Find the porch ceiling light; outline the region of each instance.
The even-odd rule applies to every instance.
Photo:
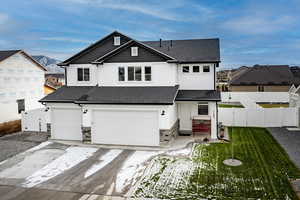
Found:
[[[163,109],[161,115],[164,116],[165,115],[165,111]]]

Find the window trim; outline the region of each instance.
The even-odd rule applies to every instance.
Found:
[[[210,70],[210,66],[208,65],[204,65],[202,68],[202,72],[204,73],[208,73],[212,70]],[[209,68],[208,69],[208,71],[205,71],[205,67]]]
[[[201,102],[202,103],[198,103],[197,106],[197,114],[201,116],[202,115],[202,116],[206,116],[209,115],[209,105],[207,101],[207,103]],[[201,114],[199,112],[199,106],[207,106],[207,114]]]
[[[119,36],[114,36],[114,46],[120,46],[121,44],[121,37]]]
[[[90,82],[90,68],[84,67],[78,67],[77,70],[77,81],[80,82]],[[82,80],[79,80],[79,73],[80,75],[79,71],[81,70],[81,72]],[[88,76],[85,75],[89,74],[88,75]],[[88,72],[87,74],[85,73]]]
[[[130,82],[140,82],[144,81],[142,79],[143,72],[142,74],[142,67],[140,66],[128,66],[127,69],[127,81]],[[136,69],[139,68],[140,68],[140,80],[136,80]],[[129,70],[129,68],[133,68],[133,80],[130,80],[129,77],[129,73],[130,75]]]
[[[149,82],[152,81],[152,67],[150,66],[144,66],[144,80],[145,82]],[[150,73],[146,73],[146,68],[150,69]],[[145,77],[150,76],[150,78],[148,81],[147,78]]]
[[[138,47],[136,46],[132,47],[131,48],[131,56],[137,57],[138,55]]]
[[[118,67],[118,81],[123,82],[125,81],[125,76],[126,78],[125,71],[125,67]],[[120,80],[120,72],[121,68],[123,71],[123,80]]]
[[[199,65],[195,65],[193,66],[192,67],[192,72],[195,73],[200,73],[200,66]],[[193,70],[195,69],[196,66],[198,69],[198,71]]]
[[[190,66],[182,66],[182,73],[190,73]],[[183,70],[186,68],[189,70],[187,72]]]

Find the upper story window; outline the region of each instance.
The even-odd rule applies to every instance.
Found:
[[[200,67],[198,66],[193,66],[193,72],[195,73],[200,72]]]
[[[145,81],[151,81],[152,79],[152,75],[151,66],[146,66],[145,69]]]
[[[131,47],[131,56],[138,56],[138,47]]]
[[[123,67],[119,67],[118,71],[119,81],[125,81],[125,68]]]
[[[90,73],[89,68],[77,68],[77,80],[80,81],[90,81]]]
[[[200,103],[202,104],[198,104],[198,115],[208,115],[208,103]]]
[[[189,73],[189,66],[183,66],[182,68],[182,72],[185,73]]]
[[[210,66],[203,66],[203,72],[210,72]]]
[[[128,67],[128,81],[141,81],[141,76],[142,78],[141,73],[142,75],[141,67]]]
[[[120,44],[120,37],[119,36],[115,36],[114,39],[114,46],[119,46]]]

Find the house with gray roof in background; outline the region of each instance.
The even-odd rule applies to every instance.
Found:
[[[216,70],[220,62],[220,56],[219,39],[164,40],[152,41],[138,41],[119,32],[115,31],[59,64],[66,70],[65,79],[66,85],[40,100],[49,110],[51,118],[51,137],[55,139],[84,141],[88,140],[96,144],[132,145],[145,146],[159,146],[162,142],[169,141],[178,134],[197,134],[204,131],[210,138],[214,139],[218,137],[217,103],[220,99],[220,93],[216,91]]]
[[[288,92],[290,88],[293,84],[299,85],[299,80],[288,65],[255,65],[252,67],[245,67],[238,71],[234,73],[229,81],[229,91],[236,92]]]

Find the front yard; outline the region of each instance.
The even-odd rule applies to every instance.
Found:
[[[220,199],[298,199],[290,186],[289,179],[300,178],[300,172],[290,160],[286,153],[274,139],[266,129],[260,128],[229,128],[229,134],[233,141],[234,157],[244,162],[241,166],[231,167],[224,165],[223,161],[231,157],[232,143],[223,144],[219,143],[203,144],[195,145],[193,153],[190,157],[174,157],[162,156],[154,159],[134,193],[134,197],[142,197],[168,199],[197,199],[201,198]]]

